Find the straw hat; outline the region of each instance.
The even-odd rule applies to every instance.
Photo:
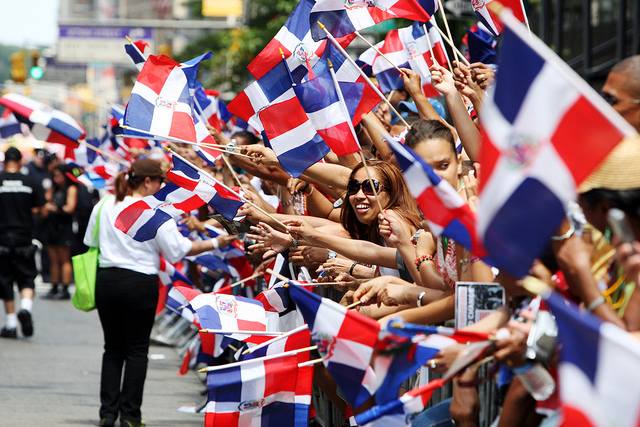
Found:
[[[625,138],[608,156],[604,161],[578,188],[578,193],[583,193],[598,188],[614,190],[621,190],[640,189],[640,135]]]

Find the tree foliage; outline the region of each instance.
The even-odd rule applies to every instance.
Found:
[[[205,86],[225,91],[236,91],[242,89],[250,78],[246,66],[274,36],[284,23],[297,4],[299,0],[248,0],[248,16],[244,26],[224,31],[206,33],[187,46],[178,56],[178,60],[184,60],[198,55],[207,50],[213,51],[214,55],[209,64],[203,72],[201,78]],[[201,8],[201,1],[190,2],[193,12],[199,12]]]

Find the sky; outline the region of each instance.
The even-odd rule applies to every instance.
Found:
[[[0,44],[9,44],[27,47],[39,46],[41,45],[50,46],[55,43],[57,36],[57,17],[59,0],[0,0],[1,9],[0,16]]]

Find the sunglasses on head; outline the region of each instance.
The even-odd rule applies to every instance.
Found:
[[[351,179],[348,184],[347,191],[349,195],[355,194],[361,189],[364,194],[368,196],[376,195],[375,193],[379,192],[382,187],[380,183],[377,179],[367,179],[361,182],[354,179]]]

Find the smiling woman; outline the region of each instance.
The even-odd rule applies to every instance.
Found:
[[[409,228],[414,229],[418,228],[420,223],[420,217],[415,200],[411,196],[400,171],[392,164],[381,161],[370,161],[368,164],[373,184],[369,183],[368,176],[363,164],[356,166],[350,175],[347,193],[348,200],[341,212],[341,223],[353,239],[359,239],[377,243],[381,241],[378,226],[378,219],[379,209],[372,186],[377,188],[378,198],[383,209],[391,209],[398,213]]]

